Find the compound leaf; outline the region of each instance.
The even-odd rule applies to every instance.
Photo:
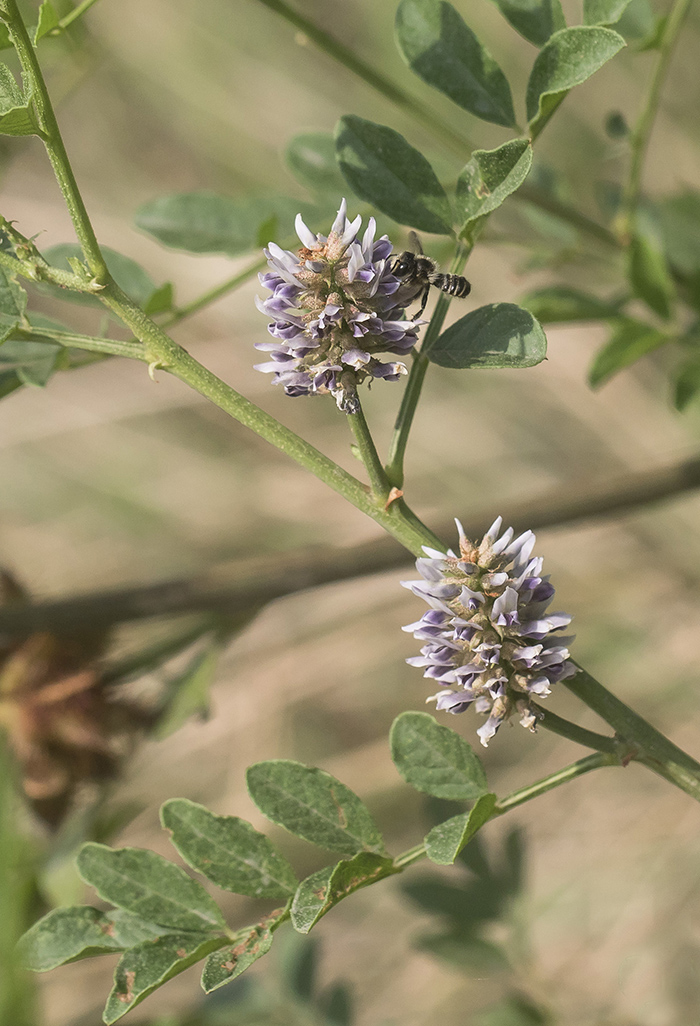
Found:
[[[399,715],[392,725],[390,736],[392,758],[403,779],[418,791],[449,800],[475,800],[488,793],[488,789],[483,767],[467,742],[452,730],[439,724],[430,714],[420,712],[408,711]]]

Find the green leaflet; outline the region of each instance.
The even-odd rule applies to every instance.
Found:
[[[517,190],[527,176],[532,164],[532,147],[528,139],[512,140],[493,150],[476,150],[458,178],[456,190],[456,205],[461,237],[468,237],[481,219],[499,207],[510,194]]]
[[[608,319],[619,316],[619,309],[617,305],[603,301],[592,295],[581,291],[564,287],[555,286],[530,293],[520,299],[520,306],[530,311],[540,323],[559,323],[575,321],[586,321]]]
[[[301,882],[294,896],[291,907],[291,918],[294,929],[303,934],[308,933],[319,920],[336,904],[350,894],[363,887],[401,871],[390,858],[367,852],[360,852],[351,859],[341,861],[334,866],[326,867]]]
[[[496,794],[488,793],[480,797],[470,811],[454,817],[436,825],[426,837],[426,852],[431,861],[441,865],[451,865],[465,846],[478,831],[492,816],[497,800]]]
[[[475,800],[488,792],[485,774],[480,762],[467,742],[452,730],[437,723],[435,719],[427,713],[407,711],[401,714],[395,719],[391,729],[390,738],[392,758],[404,780],[419,791],[450,800]]]
[[[527,115],[532,137],[536,137],[571,88],[584,82],[626,45],[622,36],[610,29],[595,26],[576,26],[558,31],[552,36],[536,58],[528,83],[526,98]]]
[[[248,789],[252,799],[263,814],[273,822],[283,826],[292,833],[328,850],[347,854],[364,850],[379,853],[384,853],[383,840],[367,808],[357,795],[334,777],[324,771],[287,760],[275,760],[252,765],[247,772]]]
[[[270,950],[275,930],[288,918],[288,905],[266,917],[258,923],[237,932],[237,938],[234,943],[219,949],[208,957],[202,973],[201,982],[205,993],[209,993],[230,982],[239,976],[256,961]]]
[[[620,320],[614,328],[612,335],[596,355],[589,371],[589,382],[593,388],[604,383],[620,370],[630,365],[640,358],[670,341],[670,336],[643,322],[626,318]]]
[[[536,365],[546,358],[547,342],[542,327],[529,311],[510,303],[494,303],[475,309],[447,328],[438,338],[428,353],[430,361],[445,367],[456,369],[479,368],[528,368]]]
[[[340,119],[336,128],[336,154],[342,174],[357,196],[369,202],[399,223],[427,232],[451,235],[452,214],[447,196],[427,159],[398,133],[392,129],[349,114]]]
[[[304,186],[313,192],[332,193],[336,196],[341,195],[347,187],[339,170],[335,153],[335,142],[332,135],[325,133],[302,133],[290,139],[285,152],[285,160],[295,178]]]
[[[89,906],[75,906],[55,909],[47,914],[30,928],[21,939],[18,949],[22,963],[26,968],[36,972],[44,972],[66,963],[104,953],[122,951],[143,941],[163,934],[165,930],[121,909],[103,912]]]
[[[583,5],[584,25],[601,25],[606,26],[615,24],[619,21],[631,0],[584,0]]]
[[[423,80],[446,95],[461,107],[481,119],[507,127],[516,127],[516,122],[509,83],[501,69],[452,5],[444,0],[401,0],[396,15],[396,37],[398,46],[409,67]]]
[[[232,892],[259,898],[285,898],[293,894],[298,882],[294,871],[265,835],[257,831],[246,821],[234,816],[217,816],[201,805],[185,799],[174,799],[165,803],[161,810],[161,823],[172,835],[172,841],[180,854],[189,865],[217,885]]]
[[[83,846],[77,858],[77,868],[84,881],[93,886],[102,899],[134,913],[147,921],[179,931],[215,931],[224,927],[225,923],[219,908],[199,883],[191,878],[180,868],[152,851],[134,848],[113,849],[101,844],[89,843]]]
[[[630,283],[636,296],[646,303],[648,307],[666,321],[671,317],[672,303],[675,297],[675,288],[669,272],[663,251],[654,238],[638,232],[630,241],[628,269]]]
[[[528,41],[539,47],[543,46],[554,32],[566,27],[566,23],[560,0],[494,0],[496,5],[509,23]]]

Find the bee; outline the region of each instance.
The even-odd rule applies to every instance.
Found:
[[[431,285],[447,294],[459,298],[463,298],[470,294],[471,283],[463,276],[439,271],[435,261],[423,253],[420,241],[416,233],[412,231],[409,234],[409,242],[413,249],[400,253],[391,269],[393,274],[402,281],[405,286],[414,287],[414,297],[421,296],[421,306],[416,318],[420,318],[425,310]]]

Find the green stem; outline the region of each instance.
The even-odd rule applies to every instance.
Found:
[[[163,328],[170,327],[206,307],[242,285],[258,272],[264,269],[267,265],[267,258],[262,258],[249,265],[245,269],[216,286],[206,291],[188,303],[175,309],[160,323]]]
[[[497,803],[492,814],[491,818],[501,815],[519,806],[583,775],[592,770],[606,766],[621,765],[619,758],[612,754],[598,752],[587,756],[560,770],[542,779],[515,791]],[[395,858],[394,863],[398,868],[404,869],[426,857],[425,843],[421,843],[409,849]]]
[[[122,341],[83,335],[76,333],[50,329],[50,333],[35,328],[31,329],[18,328],[13,331],[11,338],[20,338],[24,340],[45,343],[58,343],[68,348],[73,348],[113,356],[119,356],[138,360],[148,363],[149,359],[142,344],[138,342]]]
[[[42,73],[33,47],[15,0],[0,0],[0,18],[6,22],[10,37],[18,56],[26,83],[33,98],[47,153],[66,203],[79,241],[91,272],[98,283],[106,283],[109,279],[108,271],[69,161]]]
[[[47,34],[53,35],[68,28],[71,24],[79,18],[97,2],[97,0],[85,0],[61,19],[55,29]]]
[[[621,748],[620,742],[614,738],[591,731],[561,717],[533,702],[529,703],[540,715],[539,725],[553,733],[585,746],[607,754],[619,753]]]
[[[347,47],[339,42],[313,22],[295,10],[284,0],[259,0],[263,5],[281,16],[307,36],[322,52],[326,53],[400,108],[406,111],[443,141],[445,145],[461,157],[472,147],[469,141],[455,131],[437,117],[434,108],[423,104],[369,64],[360,59]]]
[[[378,503],[383,506],[387,501],[391,487],[385,471],[380,459],[360,403],[359,395],[356,394],[357,409],[355,413],[348,413],[347,418],[351,429],[353,433],[358,451],[369,477],[373,495]]]
[[[661,92],[668,70],[675,45],[681,28],[690,8],[692,0],[676,0],[672,7],[660,42],[658,55],[645,100],[631,136],[631,159],[629,173],[623,195],[620,212],[617,221],[619,235],[625,240],[634,230],[634,222],[639,201],[644,162],[652,130],[658,109]]]
[[[386,472],[391,485],[399,488],[403,486],[405,453],[414,417],[429,364],[428,354],[440,334],[452,298],[441,292],[423,340],[420,352],[413,355],[413,361],[398,413],[390,448]],[[461,274],[473,247],[458,241],[456,252],[450,269],[450,273]]]
[[[564,682],[567,688],[615,729],[618,736],[634,748],[634,758],[665,778],[700,802],[700,764],[676,746],[640,716],[612,694],[580,666],[576,677]]]

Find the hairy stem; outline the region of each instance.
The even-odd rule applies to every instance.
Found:
[[[58,31],[64,30],[85,13],[98,1],[96,0],[84,0],[71,11],[66,15],[60,19],[56,28],[49,35],[54,34]]]
[[[358,451],[369,477],[373,495],[378,503],[384,505],[388,498],[391,486],[383,467],[361,406],[359,395],[354,396],[357,405],[356,412],[348,414],[347,418],[356,443]]]
[[[407,444],[429,363],[428,354],[440,334],[452,298],[441,291],[423,340],[420,352],[413,354],[413,361],[396,420],[386,470],[388,478],[392,486],[401,488],[404,480],[404,463]],[[473,247],[462,242],[458,242],[456,252],[450,269],[450,273],[461,274]]]
[[[591,731],[563,718],[534,702],[529,703],[536,710],[541,717],[539,724],[551,732],[597,751],[609,754],[618,753],[620,749],[620,742],[614,738]]]
[[[629,172],[623,194],[620,212],[617,221],[618,234],[625,242],[633,232],[635,218],[640,196],[644,163],[651,134],[658,109],[662,88],[667,74],[677,38],[690,8],[692,0],[675,0],[668,17],[659,47],[659,52],[642,108],[631,134],[631,158]]]

